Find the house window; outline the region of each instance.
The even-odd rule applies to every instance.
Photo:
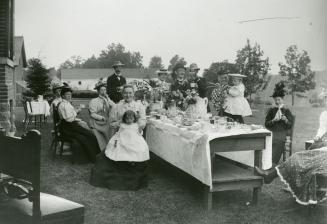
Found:
[[[80,85],[83,83],[80,81],[77,83]]]

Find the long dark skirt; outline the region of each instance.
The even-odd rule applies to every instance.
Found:
[[[99,146],[96,138],[92,131],[83,127],[78,124],[78,122],[67,122],[63,121],[61,125],[62,125],[62,131],[64,136],[72,141],[72,149],[74,152],[74,161],[80,163],[91,162],[95,162],[96,155],[100,152]]]
[[[287,134],[287,130],[281,130],[279,131],[273,131],[272,148],[272,162],[277,165],[279,162],[282,154],[285,149],[285,143]]]
[[[327,149],[325,148],[324,150],[320,150],[302,151],[294,154],[285,161],[276,167],[277,172],[282,181],[288,186],[292,193],[298,203],[305,205],[311,204],[315,204],[322,201],[326,199],[326,192],[319,192],[316,188],[318,184],[317,181],[317,175],[327,173]]]
[[[118,161],[114,161],[110,159],[105,156],[104,151],[96,157],[96,162],[94,167],[92,168],[91,173],[90,184],[97,187],[102,187],[107,188],[113,190],[137,190],[147,186],[148,182],[147,167],[147,162],[136,162]]]

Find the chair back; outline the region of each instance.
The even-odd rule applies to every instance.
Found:
[[[24,135],[20,138],[4,136],[0,136],[0,173],[8,175],[14,178],[21,179],[30,183],[31,183],[33,190],[31,198],[33,205],[33,220],[35,220],[35,223],[39,223],[41,214],[40,209],[40,162],[41,140],[41,135],[39,131],[35,130],[31,130]]]

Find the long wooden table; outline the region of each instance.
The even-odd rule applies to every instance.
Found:
[[[234,190],[246,188],[253,188],[253,198],[256,203],[259,190],[263,183],[262,178],[254,174],[253,168],[248,168],[255,166],[261,167],[264,160],[264,168],[270,168],[271,164],[271,132],[265,129],[253,131],[247,131],[239,130],[222,133],[204,133],[197,131],[190,131],[179,128],[171,124],[167,124],[159,120],[149,120],[147,124],[146,137],[150,150],[157,156],[197,179],[204,184],[205,204],[209,210],[212,206],[212,193],[217,191]]]
[[[208,209],[212,209],[212,193],[220,191],[235,190],[247,188],[253,188],[253,201],[256,205],[258,198],[258,194],[263,182],[263,178],[255,174],[253,169],[243,165],[243,166],[230,160],[226,160],[222,158],[218,159],[216,155],[221,152],[250,151],[254,151],[254,166],[262,167],[262,152],[265,148],[266,142],[266,138],[269,133],[257,133],[253,134],[245,134],[225,137],[214,139],[209,142],[210,146],[212,181],[212,188],[205,186],[204,188],[205,200],[205,204]]]

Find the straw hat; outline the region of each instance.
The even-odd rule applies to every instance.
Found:
[[[54,83],[52,86],[52,90],[54,93],[57,89],[61,89],[63,86],[59,83]]]
[[[190,71],[199,71],[200,69],[197,65],[196,63],[192,63],[189,68]]]
[[[248,77],[247,76],[240,74],[228,74],[228,76],[233,77],[244,78]]]
[[[121,67],[125,65],[119,61],[115,61],[113,65],[111,66],[114,67]]]

